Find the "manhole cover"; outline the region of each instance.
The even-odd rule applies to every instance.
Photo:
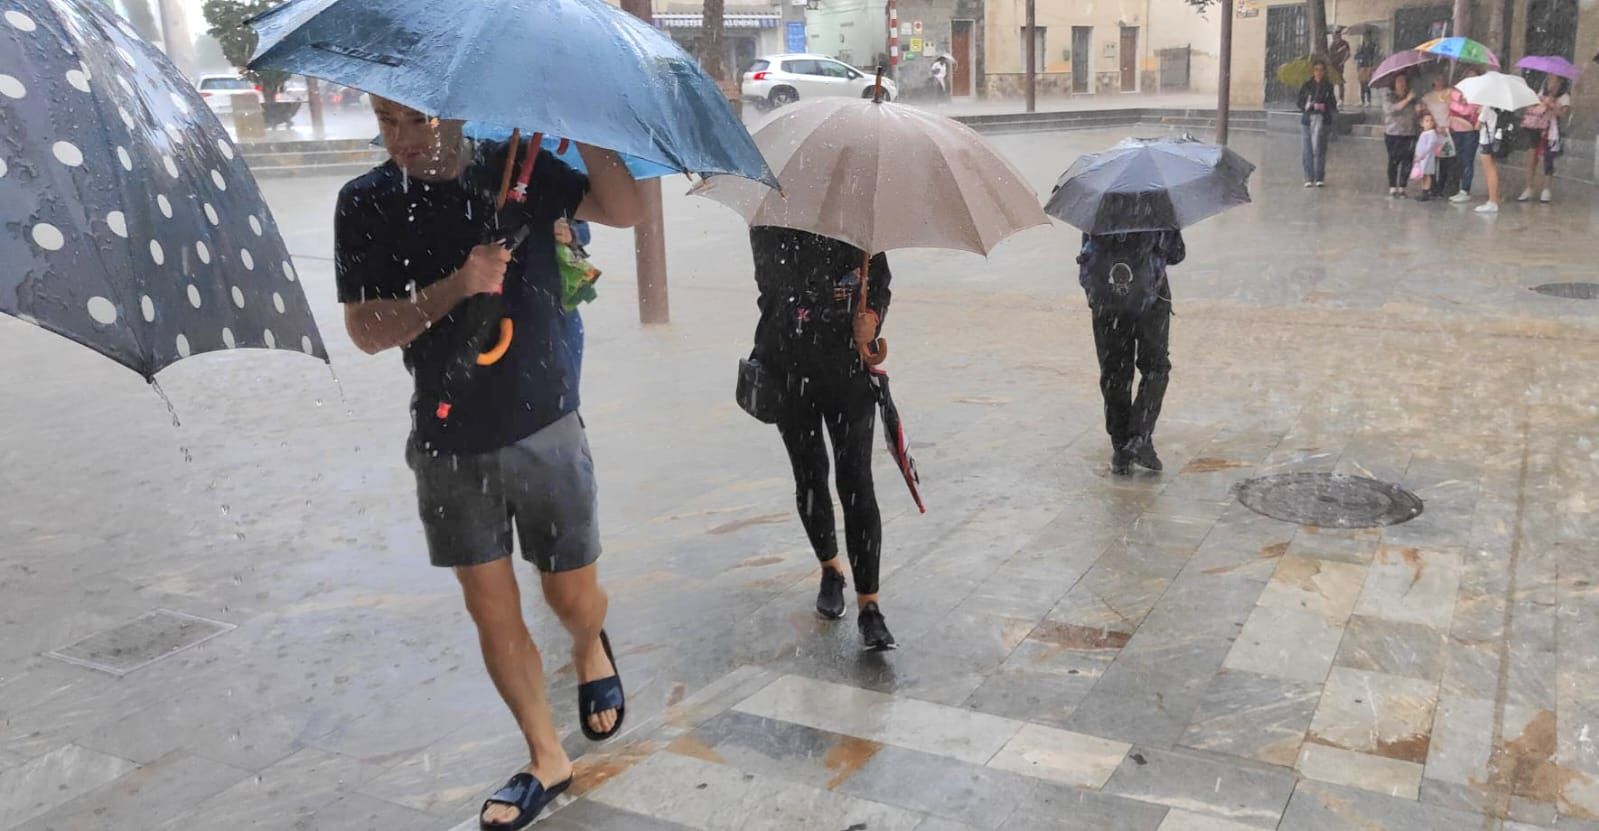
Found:
[[[1419,497],[1395,485],[1363,477],[1323,473],[1291,473],[1266,476],[1244,481],[1237,486],[1239,501],[1252,510],[1268,517],[1301,525],[1329,528],[1367,528],[1393,525],[1408,521],[1423,513],[1423,502]]]
[[[1532,287],[1531,291],[1550,296],[1567,299],[1599,299],[1599,283],[1581,282],[1565,282],[1544,284]]]
[[[122,676],[233,629],[233,625],[163,609],[145,614],[128,623],[92,635],[70,646],[47,653],[48,657]]]

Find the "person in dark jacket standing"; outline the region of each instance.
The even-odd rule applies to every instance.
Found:
[[[781,381],[783,412],[776,422],[794,470],[798,513],[823,571],[816,607],[819,614],[832,620],[844,617],[846,579],[837,541],[832,497],[828,488],[829,456],[822,432],[830,438],[839,500],[844,512],[845,546],[858,600],[858,626],[868,650],[893,649],[896,645],[878,605],[881,521],[872,478],[871,459],[877,401],[868,371],[857,346],[875,340],[890,302],[890,270],[883,254],[871,258],[865,312],[858,309],[864,252],[846,242],[792,229],[756,225],[750,231],[760,311],[752,357]]]
[[[1179,230],[1092,235],[1084,234],[1079,262],[1079,279],[1091,308],[1107,432],[1112,440],[1112,473],[1129,475],[1133,463],[1157,472],[1164,468],[1153,445],[1153,434],[1169,379],[1169,334],[1172,303],[1165,267],[1183,262],[1187,251]],[[1135,400],[1132,394],[1134,368],[1141,376]]]
[[[1324,186],[1328,143],[1338,110],[1334,85],[1328,79],[1328,65],[1324,59],[1316,58],[1312,63],[1312,77],[1302,85],[1297,98],[1303,130],[1303,164],[1306,188]]]

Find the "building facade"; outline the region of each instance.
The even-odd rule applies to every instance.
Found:
[[[1039,95],[1119,94],[1214,90],[1220,37],[1219,11],[1204,13],[1182,0],[1039,0],[1035,4],[1035,60]],[[1024,93],[1027,42],[1025,0],[988,0],[986,10],[985,93],[997,96],[1016,96]]]
[[[1510,73],[1516,60],[1528,54],[1560,54],[1580,66],[1588,64],[1599,45],[1599,5],[1585,0],[1475,0],[1468,35],[1494,49]],[[1280,107],[1291,103],[1294,92],[1275,80],[1276,67],[1312,51],[1304,3],[1291,0],[1237,0],[1234,39],[1232,102],[1235,107]],[[1452,34],[1452,3],[1447,0],[1326,0],[1329,26],[1358,27],[1362,32],[1348,37],[1355,50],[1369,37],[1382,57],[1432,38]],[[1599,83],[1587,82],[1576,84],[1573,124],[1576,135],[1592,136],[1599,125]],[[1347,92],[1355,92],[1354,65],[1350,61]]]
[[[722,64],[733,78],[742,73],[758,56],[786,52],[784,38],[785,30],[781,5],[774,4],[726,6],[724,10]],[[703,5],[699,3],[662,3],[654,12],[655,25],[667,33],[690,54],[699,55],[704,34],[703,23]]]

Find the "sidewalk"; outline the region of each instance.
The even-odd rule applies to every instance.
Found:
[[[1326,191],[1299,188],[1297,142],[1251,134],[1233,145],[1258,165],[1252,203],[1191,229],[1188,261],[1174,269],[1173,381],[1158,435],[1166,472],[1111,478],[1089,321],[1071,262],[1079,237],[1066,227],[1032,229],[986,258],[940,251],[895,251],[890,369],[930,511],[919,516],[883,453],[876,473],[885,526],[883,606],[902,649],[863,656],[852,621],[823,622],[811,610],[818,568],[794,513],[794,488],[780,439],[733,404],[733,379],[756,319],[746,228],[725,208],[669,187],[665,199],[673,324],[638,326],[630,233],[597,228],[591,251],[606,275],[590,308],[583,396],[599,484],[611,633],[629,698],[628,733],[604,747],[580,739],[566,639],[522,568],[528,622],[545,651],[555,715],[581,770],[576,798],[535,828],[551,831],[976,831],[1457,831],[1592,831],[1599,826],[1599,760],[1590,735],[1599,704],[1599,458],[1594,443],[1599,303],[1533,293],[1535,284],[1593,282],[1594,189],[1563,186],[1557,206],[1511,205],[1497,217],[1381,196],[1381,147],[1367,141],[1336,144]],[[0,632],[0,831],[187,830],[209,825],[286,831],[467,830],[483,797],[528,760],[485,673],[455,579],[428,565],[403,452],[411,381],[397,355],[361,356],[344,335],[333,286],[331,219],[341,178],[263,184],[331,351],[336,375],[301,355],[235,352],[184,360],[160,377],[183,426],[137,376],[40,329],[0,317],[0,418],[15,439],[0,446]],[[1383,529],[1311,528],[1261,517],[1235,501],[1234,484],[1283,472],[1339,472],[1399,483],[1426,501],[1420,518]],[[163,608],[234,628],[119,678],[45,655]],[[1074,158],[1126,136],[1111,130],[993,138],[1040,194]]]

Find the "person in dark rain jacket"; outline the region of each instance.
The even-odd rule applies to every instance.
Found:
[[[1312,63],[1312,77],[1301,86],[1297,100],[1303,131],[1303,165],[1306,188],[1324,187],[1328,143],[1338,110],[1336,91],[1328,76],[1328,65],[1324,59],[1316,58]]]
[[[858,600],[858,626],[869,650],[894,649],[895,641],[878,606],[881,521],[872,478],[871,459],[877,396],[856,344],[875,340],[890,302],[890,272],[885,255],[873,256],[868,276],[867,311],[858,311],[863,252],[849,243],[793,229],[759,226],[750,230],[760,313],[752,357],[781,381],[783,413],[776,422],[794,470],[798,513],[823,570],[816,611],[830,620],[844,617],[846,579],[836,536],[832,497],[828,490],[829,454],[822,433],[831,439],[839,501],[844,511],[845,546]]]
[[[1133,463],[1157,472],[1163,467],[1153,445],[1153,434],[1169,379],[1169,334],[1172,302],[1165,266],[1181,264],[1187,253],[1181,233],[1175,230],[1085,235],[1079,258],[1079,279],[1091,308],[1107,431],[1112,441],[1112,473],[1129,475]],[[1136,400],[1131,396],[1134,368],[1141,375]]]

